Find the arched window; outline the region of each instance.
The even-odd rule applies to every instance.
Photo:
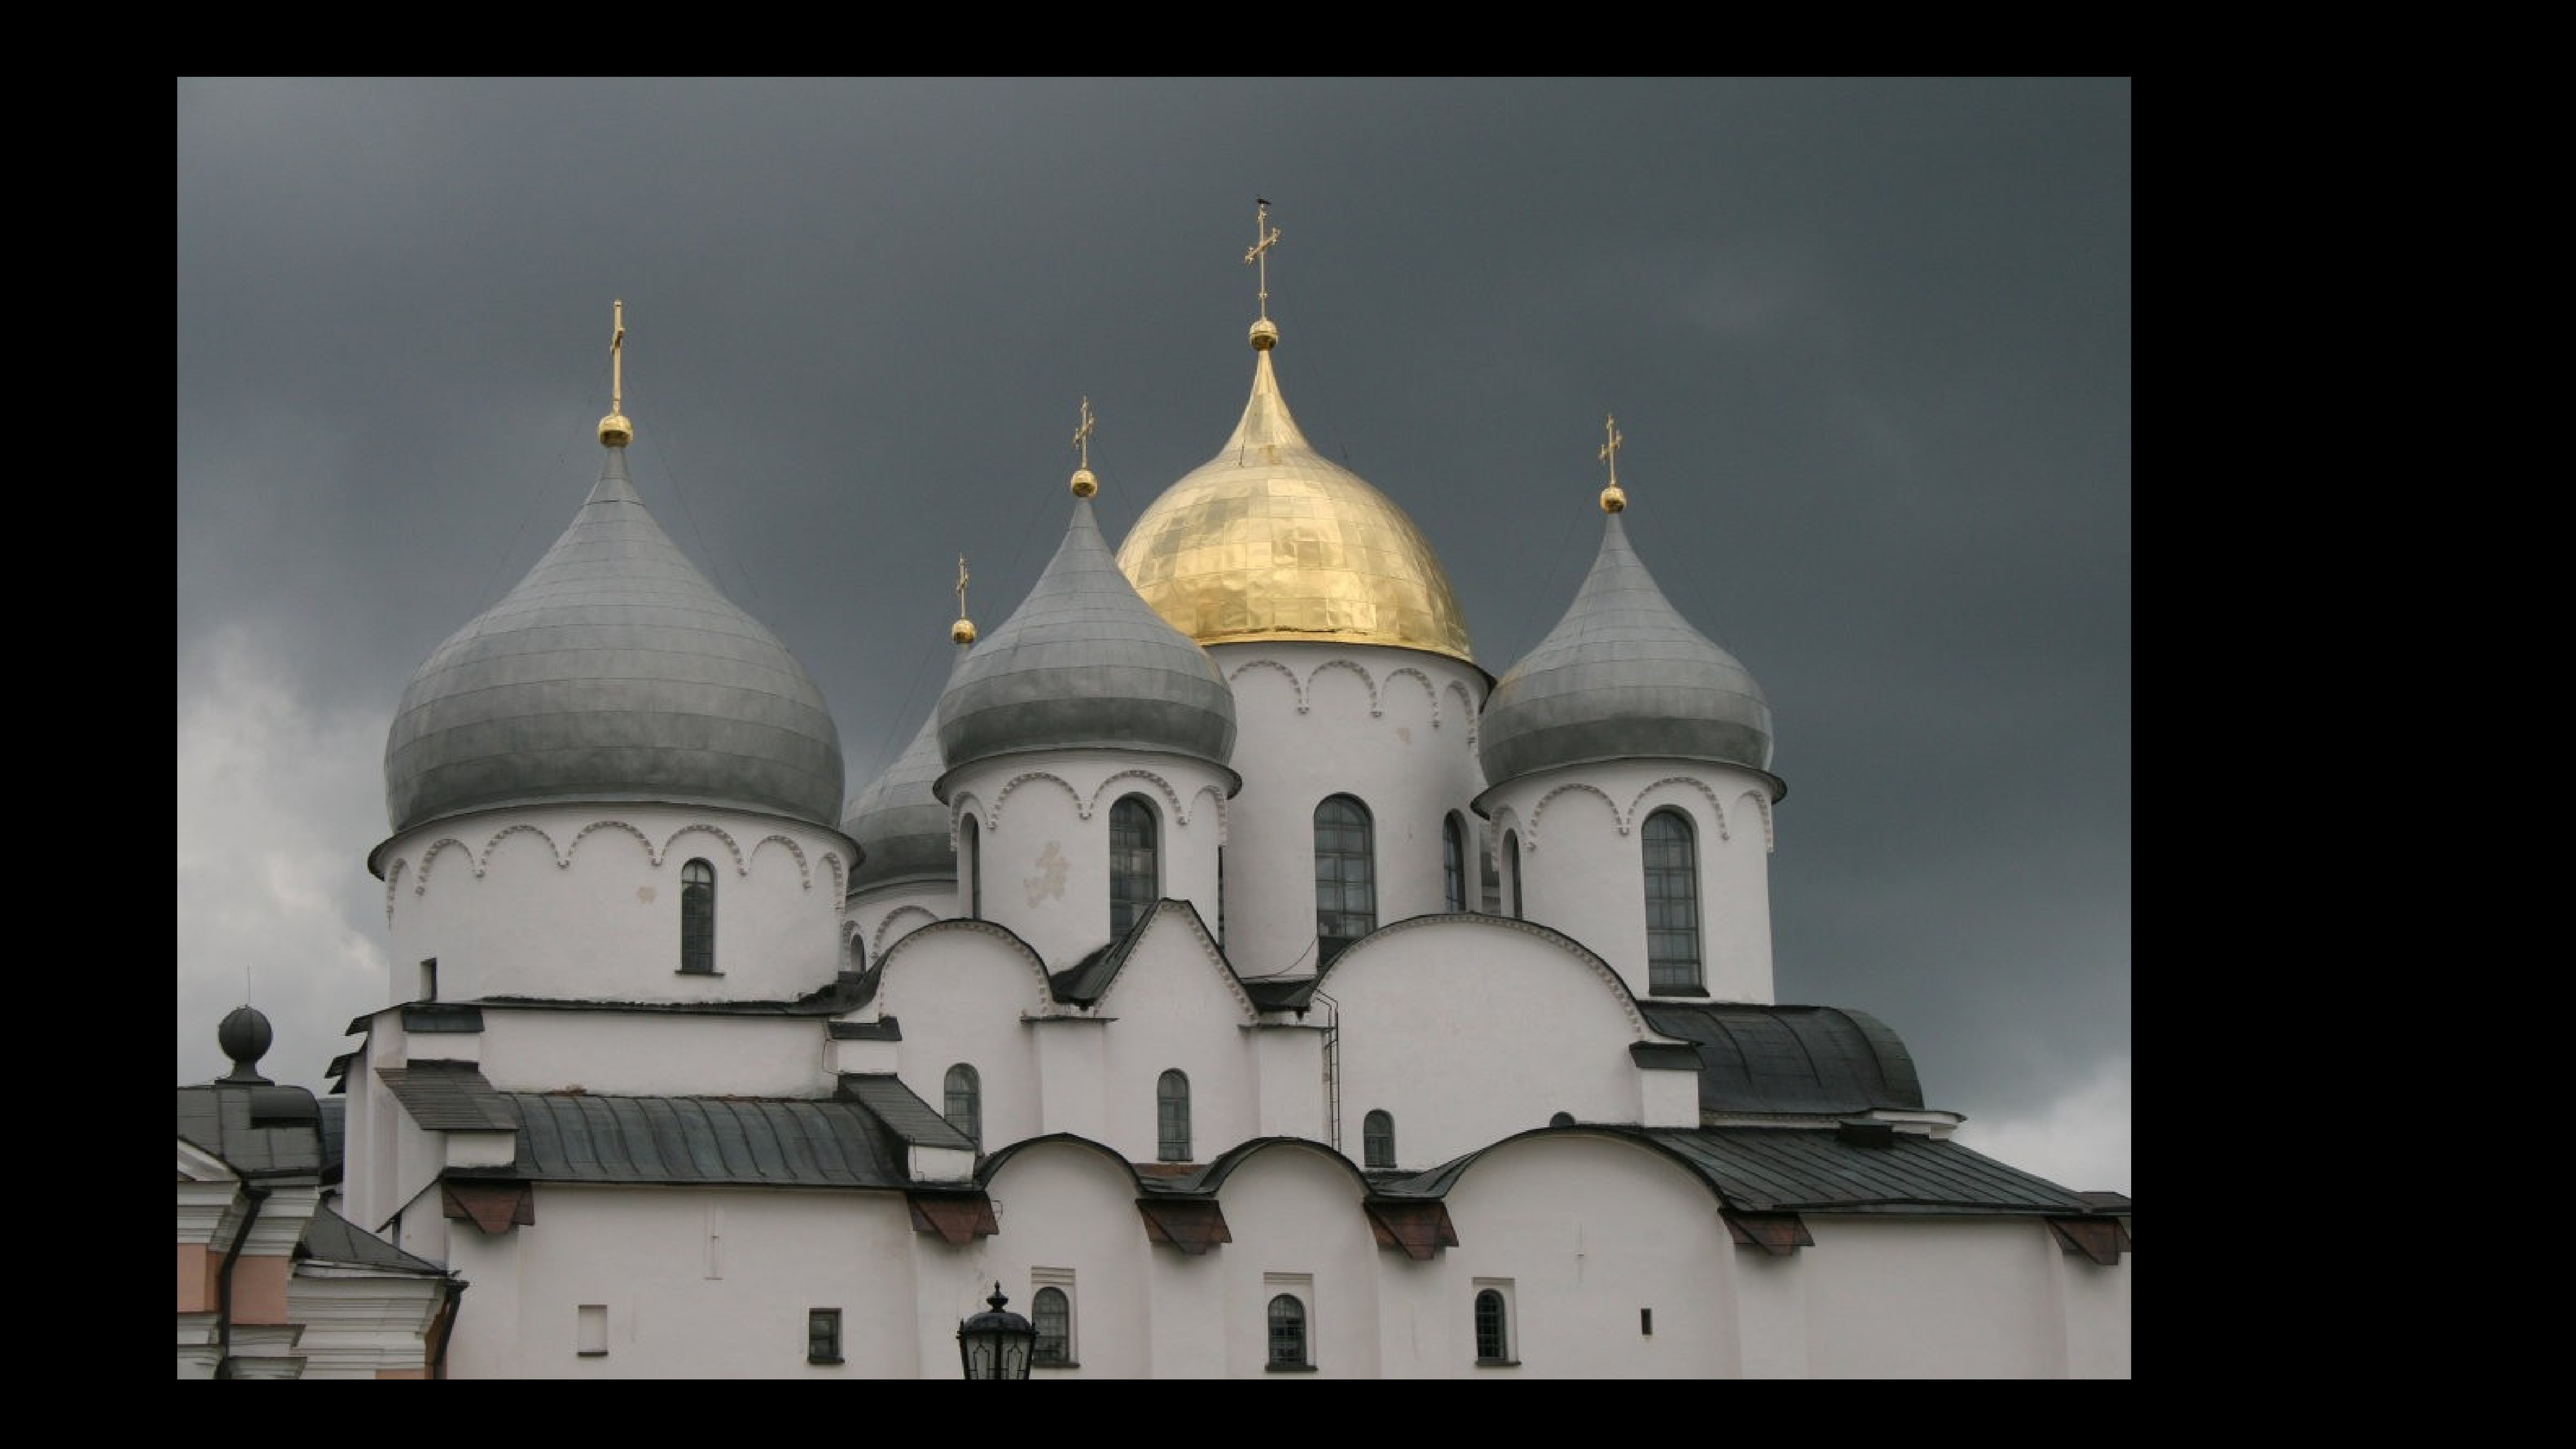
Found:
[[[1142,796],[1129,795],[1116,802],[1110,816],[1110,917],[1113,938],[1124,936],[1160,896],[1157,822],[1154,810]]]
[[[961,819],[959,827],[959,864],[965,898],[966,914],[969,919],[981,919],[980,888],[980,827],[978,818],[970,812]]]
[[[1650,814],[1643,830],[1644,874],[1650,992],[1697,992],[1702,986],[1697,874],[1693,833],[1686,815],[1669,807]]]
[[[1498,1290],[1489,1288],[1477,1292],[1474,1302],[1474,1326],[1477,1358],[1480,1362],[1503,1363],[1509,1361],[1508,1327],[1506,1305],[1503,1294]]]
[[[1365,1115],[1363,1129],[1364,1166],[1368,1168],[1393,1168],[1395,1164],[1394,1130],[1391,1115],[1384,1110],[1372,1110]]]
[[[1464,828],[1458,816],[1452,814],[1444,821],[1443,838],[1444,897],[1446,909],[1452,912],[1468,911],[1466,873],[1467,851]]]
[[[1521,869],[1516,832],[1506,832],[1503,844],[1503,860],[1504,882],[1510,916],[1515,919],[1523,919],[1522,882]]]
[[[1305,1306],[1294,1295],[1280,1294],[1271,1299],[1268,1308],[1268,1362],[1273,1365],[1302,1366],[1307,1363]]]
[[[975,1068],[963,1063],[951,1066],[946,1075],[944,1085],[944,1115],[949,1124],[965,1135],[981,1150],[980,1078]]]
[[[1315,884],[1317,903],[1318,965],[1322,964],[1348,944],[1375,929],[1376,917],[1371,819],[1365,805],[1348,795],[1335,795],[1318,804],[1314,817]]]
[[[1050,1286],[1038,1289],[1032,1301],[1032,1320],[1036,1335],[1031,1362],[1041,1365],[1068,1365],[1072,1363],[1070,1299],[1063,1289]]]
[[[681,972],[693,974],[715,974],[715,933],[716,873],[711,863],[704,859],[692,859],[685,864],[681,873]]]
[[[1180,1162],[1191,1159],[1191,1130],[1189,1085],[1186,1076],[1178,1070],[1165,1070],[1159,1079],[1157,1096],[1158,1114],[1158,1160]]]

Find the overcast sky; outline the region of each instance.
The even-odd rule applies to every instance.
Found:
[[[2078,1189],[2131,1190],[2131,86],[2124,81],[1357,80],[182,81],[177,82],[177,1080],[220,1075],[215,1023],[247,996],[277,1025],[269,1075],[318,1088],[351,1018],[386,1003],[384,890],[363,860],[386,833],[381,754],[397,697],[433,647],[512,587],[568,522],[598,474],[612,298],[626,300],[625,402],[638,490],[698,565],[803,659],[836,715],[854,794],[909,742],[945,673],[956,554],[971,556],[973,614],[989,631],[1015,607],[1063,531],[1079,401],[1092,400],[1101,526],[1116,541],[1161,489],[1218,451],[1249,393],[1256,194],[1283,233],[1268,272],[1280,386],[1309,438],[1411,512],[1457,585],[1479,663],[1498,676],[1555,624],[1598,547],[1603,416],[1617,414],[1630,539],[1677,606],[1762,681],[1774,709],[1782,801],[1772,871],[1778,999],[1867,1011],[1909,1043],[1930,1105],[1967,1114],[1962,1140]]]

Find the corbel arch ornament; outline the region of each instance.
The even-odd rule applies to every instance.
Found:
[[[761,847],[775,841],[785,847],[798,866],[802,888],[810,892],[812,880],[811,870],[801,846],[792,838],[782,833],[772,833],[763,837],[753,845],[750,854],[753,859],[757,858]]]
[[[1214,784],[1201,786],[1192,796],[1193,815],[1203,798],[1215,808],[1217,828],[1216,842],[1220,847],[1228,842],[1228,814],[1226,798],[1222,790]]]
[[[1609,811],[1617,834],[1624,836],[1629,833],[1631,819],[1611,796],[1598,787],[1584,781],[1568,781],[1557,785],[1545,792],[1533,806],[1527,829],[1523,837],[1528,849],[1533,853],[1539,848],[1539,827],[1550,802],[1560,795],[1575,792],[1588,793],[1600,799]]]
[[[1480,713],[1472,701],[1470,693],[1462,683],[1453,680],[1447,684],[1443,692],[1444,696],[1454,696],[1456,701],[1456,714],[1467,722],[1467,746],[1471,753],[1475,746],[1480,729]],[[1441,722],[1435,717],[1435,726]]]
[[[1367,694],[1369,715],[1373,718],[1381,717],[1383,712],[1380,701],[1378,683],[1366,668],[1356,661],[1346,658],[1332,658],[1319,663],[1307,676],[1305,695],[1307,702],[1311,703],[1314,682],[1328,670],[1345,669],[1358,676]],[[1301,705],[1300,713],[1306,712],[1305,706]]]
[[[1741,797],[1740,803],[1751,803],[1761,822],[1766,853],[1776,853],[1773,822],[1772,802],[1767,792],[1756,790],[1746,790]]]
[[[1505,842],[1516,839],[1524,842],[1528,840],[1529,828],[1521,819],[1516,807],[1505,805],[1497,808],[1486,831],[1488,856],[1498,875],[1510,864],[1504,853]]]
[[[936,922],[939,918],[936,914],[918,905],[905,905],[890,912],[879,923],[870,947],[871,959],[881,958],[889,943],[901,939],[912,931]],[[898,931],[896,924],[910,917],[919,917],[918,921]],[[851,929],[856,933],[857,927],[854,922]]]
[[[961,792],[950,805],[950,822],[949,843],[952,854],[958,853],[961,847],[959,822],[971,815],[977,819],[981,828],[988,832],[992,827],[992,812],[986,808],[980,798],[972,792]]]
[[[623,831],[634,838],[644,850],[647,864],[656,867],[660,865],[662,856],[652,840],[638,827],[624,820],[602,819],[583,827],[565,849],[565,860],[567,865],[584,840],[596,832],[607,830]]]
[[[408,859],[397,859],[387,871],[385,891],[385,911],[388,927],[392,925],[394,919],[396,895],[399,884],[409,869]]]
[[[1110,774],[1095,788],[1087,801],[1077,800],[1077,816],[1084,820],[1091,819],[1101,801],[1121,780],[1136,779],[1150,783],[1158,791],[1169,808],[1175,824],[1186,826],[1189,822],[1188,813],[1171,785],[1160,775],[1140,767],[1127,767]],[[1134,792],[1121,790],[1120,795]]]
[[[1630,803],[1622,829],[1623,835],[1642,817],[1644,804],[1648,796],[1664,785],[1685,785],[1697,790],[1707,802],[1718,836],[1722,840],[1731,840],[1726,813],[1711,787],[1697,777],[1667,776],[1650,783],[1640,790]]]
[[[1239,666],[1228,676],[1229,686],[1255,669],[1268,669],[1277,672],[1289,682],[1297,714],[1305,714],[1310,709],[1304,682],[1293,669],[1278,661],[1266,658],[1250,660]]]
[[[737,871],[737,876],[747,876],[749,871],[748,863],[740,847],[732,835],[720,827],[705,822],[695,822],[677,827],[666,840],[661,851],[661,858],[653,862],[658,866],[673,853],[672,848],[682,836],[694,833],[712,834],[723,843]]]
[[[1037,781],[1049,782],[1064,790],[1080,818],[1088,818],[1088,808],[1081,793],[1061,776],[1049,771],[1027,771],[1007,781],[996,796],[983,825],[986,831],[998,829],[1000,818],[1012,794],[1024,785]]]
[[[442,852],[452,847],[465,857],[469,869],[478,879],[483,873],[471,847],[457,837],[447,836],[433,843],[422,855],[416,871],[415,895],[424,895],[431,879],[434,863]]]
[[[1430,722],[1434,728],[1440,727],[1442,713],[1439,691],[1430,678],[1423,670],[1406,664],[1388,672],[1385,684],[1387,688],[1392,688],[1396,678],[1410,676],[1421,684],[1430,707]],[[1373,710],[1373,714],[1381,713],[1383,709]]]
[[[559,868],[568,868],[569,862],[552,837],[539,827],[525,822],[508,825],[494,833],[486,842],[475,867],[478,878],[486,873],[493,855],[502,841],[512,835],[521,833],[532,834],[545,843],[550,857]]]
[[[825,851],[819,859],[828,869],[831,891],[835,904],[836,913],[846,909],[847,889],[846,868],[836,851]]]

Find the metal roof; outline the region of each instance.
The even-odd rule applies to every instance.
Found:
[[[956,854],[951,844],[950,811],[934,795],[934,785],[944,768],[938,734],[938,713],[934,706],[903,753],[888,768],[853,797],[842,819],[842,830],[861,847],[863,857],[848,879],[850,893],[888,882],[955,881],[957,874]],[[951,682],[963,667],[967,652],[960,648],[951,663]]]
[[[908,1145],[976,1151],[977,1144],[894,1076],[882,1074],[845,1074],[841,1079],[841,1092],[868,1108],[891,1132]]]
[[[812,678],[773,632],[735,605],[698,571],[648,513],[626,476],[623,449],[609,449],[598,483],[559,539],[511,592],[435,649],[406,687],[384,753],[387,812],[394,832],[469,810],[553,800],[645,799],[722,805],[781,814],[830,828],[839,817],[844,783],[838,731]]]
[[[508,1167],[448,1170],[449,1177],[500,1177],[536,1181],[692,1185],[750,1185],[855,1188],[905,1188],[900,1142],[881,1124],[872,1110],[856,1100],[636,1097],[551,1093],[509,1093],[505,1099],[520,1122],[515,1159]]]
[[[1535,771],[1580,762],[1639,757],[1710,759],[1768,771],[1773,747],[1771,711],[1761,687],[1735,657],[1686,621],[1667,599],[1626,540],[1620,514],[1611,513],[1591,572],[1555,629],[1499,679],[1480,716],[1479,750],[1487,780],[1497,784]]]
[[[1002,754],[1060,747],[1099,747],[1168,752],[1226,767],[1237,733],[1233,695],[1211,656],[1147,605],[1115,562],[1099,532],[1090,500],[1077,498],[1060,548],[1017,610],[960,660],[937,707],[938,737],[947,769]]]
[[[429,1276],[447,1276],[447,1270],[427,1260],[411,1255],[354,1225],[326,1205],[317,1206],[296,1249],[299,1258]]]
[[[1923,1096],[1910,1055],[1896,1034],[1867,1015],[1843,1008],[1640,1000],[1639,1008],[1655,1031],[1692,1042],[1700,1057],[1700,1105],[1703,1112],[1842,1114],[1882,1109],[1922,1110]]]
[[[505,1099],[472,1063],[417,1060],[404,1067],[377,1067],[376,1073],[420,1128],[435,1131],[462,1130],[511,1130],[519,1125]]]
[[[304,1088],[220,1083],[176,1088],[176,1135],[218,1157],[244,1178],[321,1177],[328,1163],[321,1112],[313,1094]]]
[[[1693,1130],[1647,1130],[1643,1135],[1673,1150],[1702,1174],[1730,1206],[1746,1210],[1882,1213],[2083,1214],[2096,1210],[2083,1195],[1980,1154],[1958,1143],[1900,1130],[1885,1147],[1857,1145],[1833,1130],[1810,1128],[1705,1128]]]

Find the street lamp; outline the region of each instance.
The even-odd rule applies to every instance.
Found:
[[[1037,1330],[1025,1316],[1004,1310],[1007,1300],[996,1281],[993,1294],[986,1300],[989,1308],[962,1321],[957,1335],[966,1380],[1010,1379],[1025,1380],[1029,1375]]]

